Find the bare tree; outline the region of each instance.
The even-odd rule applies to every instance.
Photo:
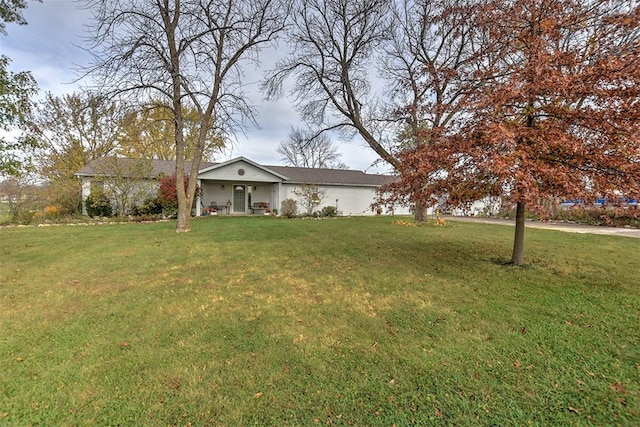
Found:
[[[195,197],[198,168],[212,128],[222,135],[232,134],[246,120],[255,121],[253,111],[243,92],[243,63],[256,60],[259,47],[274,41],[276,36],[284,27],[288,9],[282,0],[225,0],[216,2],[204,0],[181,1],[177,0],[87,0],[87,5],[94,10],[93,38],[90,48],[95,54],[95,61],[90,71],[98,75],[114,93],[135,93],[139,98],[165,100],[171,109],[175,128],[176,160],[176,176],[185,176],[185,161],[191,161],[188,184],[185,188],[182,180],[178,180],[178,218],[176,232],[190,231],[191,206]],[[191,158],[187,158],[185,135],[184,112],[193,107],[198,113],[198,137]]]
[[[305,120],[322,129],[355,130],[381,158],[395,168],[399,167],[398,151],[407,147],[427,142],[427,138],[415,139],[417,128],[439,129],[453,125],[461,112],[474,62],[477,40],[467,15],[473,15],[474,0],[397,0],[297,0],[289,34],[293,48],[291,55],[279,63],[264,84],[269,97],[280,96],[284,79],[292,77],[296,80],[292,93],[296,98],[297,106]],[[416,209],[416,219],[422,219],[423,209]],[[371,74],[377,68],[378,76]]]
[[[440,131],[457,127],[455,122],[464,112],[465,99],[478,83],[474,75],[478,69],[479,58],[486,54],[480,32],[474,20],[480,2],[476,0],[402,0],[397,2],[394,12],[394,22],[391,40],[385,47],[380,66],[383,80],[387,83],[391,99],[396,108],[395,115],[406,123],[408,132],[402,134],[404,148],[431,141],[423,139],[415,140],[418,130],[432,129]]]
[[[297,198],[300,203],[305,210],[307,215],[312,215],[316,207],[322,204],[326,197],[326,191],[320,188],[314,184],[305,184],[301,186],[296,188],[293,193]]]
[[[30,223],[34,217],[34,213],[44,207],[42,195],[43,191],[37,184],[37,177],[34,173],[23,172],[23,173],[8,177],[0,182],[0,194],[6,203],[13,223]]]
[[[387,40],[390,32],[392,0],[295,0],[293,10],[290,16],[291,24],[287,34],[292,50],[290,55],[278,63],[263,85],[268,97],[274,98],[282,95],[283,82],[289,77],[294,77],[296,82],[293,91],[299,111],[307,122],[324,130],[342,130],[347,137],[357,133],[384,160],[396,168],[398,162],[392,153],[385,134],[386,129],[378,118],[378,103],[371,90],[373,62],[378,48]]]
[[[295,167],[314,168],[323,168],[346,169],[346,165],[339,160],[341,156],[336,147],[326,134],[311,135],[298,128],[291,130],[287,141],[280,144],[275,151],[283,155],[282,160]]]

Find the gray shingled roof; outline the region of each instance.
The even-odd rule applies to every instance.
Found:
[[[293,183],[308,184],[323,184],[346,185],[373,186],[379,186],[393,181],[394,177],[387,175],[381,175],[367,174],[361,171],[353,170],[331,169],[304,168],[284,166],[265,166],[266,168],[289,178],[289,182]]]
[[[110,175],[116,173],[115,171],[121,171],[124,176],[136,174],[137,171],[145,171],[146,178],[157,178],[162,175],[175,175],[175,161],[171,160],[148,160],[125,158],[103,157],[94,160],[75,173],[78,176],[101,176]],[[206,162],[202,162],[200,167],[203,168],[215,165],[215,163]],[[191,166],[191,162],[185,162],[185,170],[188,171]]]
[[[285,166],[262,166],[266,169],[286,177],[288,182],[298,184],[318,184],[364,186],[379,186],[393,181],[394,177],[390,175],[367,174],[361,171],[353,170],[304,168]],[[175,161],[167,160],[149,160],[150,164],[140,159],[117,158],[107,157],[94,160],[76,173],[77,176],[93,176],[110,175],[115,170],[119,170],[121,175],[128,176],[139,175],[142,169],[148,178],[156,178],[162,175],[173,175],[175,171]],[[202,162],[200,166],[200,170],[206,169],[218,163]],[[188,171],[191,163],[187,162],[184,167]]]

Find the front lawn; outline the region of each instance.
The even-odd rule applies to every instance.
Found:
[[[0,229],[0,425],[398,425],[640,425],[640,239],[527,230],[526,267],[508,267],[497,262],[510,254],[513,228],[461,222],[429,227],[402,226],[389,217],[291,220],[268,217],[209,218],[193,220],[191,234],[176,234],[174,223]]]

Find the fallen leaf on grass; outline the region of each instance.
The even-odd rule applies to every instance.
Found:
[[[125,348],[129,346],[129,342],[128,341],[124,341],[119,344],[121,348]]]
[[[257,398],[260,398],[263,394],[262,392],[259,392],[255,394],[256,399]]]
[[[574,408],[571,406],[569,406],[568,409],[571,412],[578,414],[580,414],[580,411],[578,409]]]
[[[436,416],[440,418],[444,418],[444,414],[440,411],[437,405],[434,405],[434,409]]]
[[[615,382],[617,383],[610,384],[609,387],[613,390],[617,392],[622,394],[626,394],[627,392],[623,385],[619,383]]]

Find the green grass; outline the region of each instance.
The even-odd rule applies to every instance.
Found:
[[[0,202],[0,224],[10,223],[11,217],[9,206],[8,203],[4,202]]]
[[[0,425],[393,425],[638,425],[640,421],[640,239],[528,230],[526,246],[527,268],[504,266],[495,261],[509,256],[513,228],[464,223],[440,227],[408,227],[392,224],[392,217],[319,220],[249,218],[204,218],[192,222],[193,233],[175,234],[174,223],[0,229]]]

